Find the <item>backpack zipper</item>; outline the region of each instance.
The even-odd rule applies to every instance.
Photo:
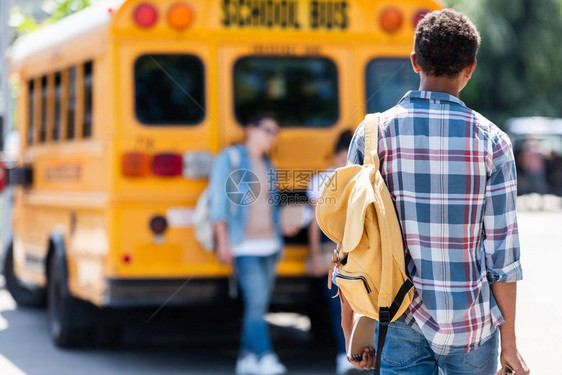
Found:
[[[336,277],[336,278],[340,278],[348,280],[361,280],[363,283],[368,293],[371,293],[371,289],[369,286],[367,281],[365,277],[361,276],[354,277],[350,276],[346,276],[341,274],[337,274]]]

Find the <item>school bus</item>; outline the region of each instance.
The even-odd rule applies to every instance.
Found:
[[[271,156],[280,174],[280,187],[287,198],[299,198],[312,173],[330,166],[333,145],[342,129],[355,129],[366,113],[386,110],[408,90],[417,88],[419,80],[409,63],[415,25],[428,12],[442,7],[431,0],[130,0],[99,3],[20,39],[9,53],[10,76],[18,83],[17,128],[21,136],[17,167],[10,170],[9,182],[16,185],[12,241],[6,252],[4,270],[9,290],[20,305],[42,306],[47,301],[50,333],[57,346],[72,346],[84,341],[96,322],[94,308],[215,304],[227,298],[229,267],[220,264],[196,243],[190,218],[199,195],[206,186],[213,157],[223,148],[243,139],[243,123],[254,109],[276,113],[282,128]],[[308,248],[302,239],[288,239],[278,273],[276,298],[289,304],[310,291],[305,270]]]

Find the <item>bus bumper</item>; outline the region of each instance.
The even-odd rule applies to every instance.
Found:
[[[227,278],[220,279],[107,279],[102,305],[106,307],[124,308],[129,307],[178,306],[191,306],[212,305],[226,303],[239,298],[239,290],[235,286],[235,281]],[[305,277],[281,277],[277,279],[272,302],[275,310],[294,311],[300,311],[317,298],[322,298],[321,291],[318,287],[317,280]]]

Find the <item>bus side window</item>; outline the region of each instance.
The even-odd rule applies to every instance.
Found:
[[[75,138],[75,126],[76,96],[76,82],[77,84],[76,75],[76,67],[75,66],[68,68],[68,94],[67,117],[67,130],[66,134],[68,139],[70,140]]]
[[[54,112],[55,116],[54,117],[54,124],[52,138],[55,141],[59,141],[61,137],[61,107],[62,91],[63,89],[61,83],[62,79],[61,76],[61,72],[55,72],[55,97],[54,106],[55,104]]]
[[[83,132],[83,138],[90,138],[92,135],[92,107],[93,93],[92,89],[93,89],[92,61],[89,61],[84,64],[84,99]]]
[[[32,145],[34,140],[34,116],[35,118],[34,111],[34,81],[32,78],[28,83],[28,122],[27,137],[27,141],[28,145]]]
[[[39,142],[43,144],[46,140],[47,114],[47,105],[48,85],[48,81],[46,75],[41,78],[41,112],[40,133]]]

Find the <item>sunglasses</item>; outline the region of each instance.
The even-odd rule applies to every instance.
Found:
[[[272,128],[265,126],[258,126],[258,129],[260,129],[267,133],[269,135],[273,137],[275,137],[278,135],[279,131],[280,130]]]

